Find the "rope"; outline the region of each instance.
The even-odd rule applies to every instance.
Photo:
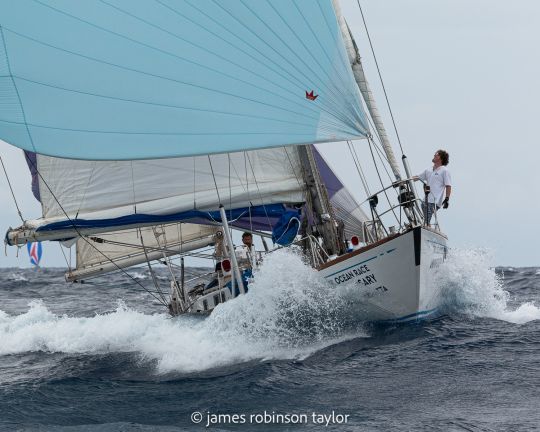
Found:
[[[378,62],[376,57],[375,52],[368,29],[364,14],[362,8],[360,4],[360,0],[356,0],[362,17],[362,19],[367,36],[370,46],[371,50],[376,66],[381,83],[393,125],[396,135],[401,151],[403,156],[404,152],[398,131],[394,117],[389,100],[382,76]]]
[[[368,138],[369,147],[377,174],[379,178],[381,185],[384,189],[384,184],[381,177],[378,167],[377,161],[375,159],[372,148],[372,139]],[[386,190],[383,191],[388,202],[390,208],[395,217],[397,222],[400,223],[400,220],[392,207],[392,204]]]
[[[61,204],[52,190],[36,166],[31,159],[28,159],[36,171],[43,183],[47,188],[65,216],[66,218],[71,224],[74,230],[82,240],[83,240],[94,249],[101,255],[110,262],[119,270],[147,292],[164,305],[167,305],[162,300],[156,296],[137,280],[128,273],[98,248],[94,245],[85,237],[84,237],[75,223],[69,216],[64,208]]]
[[[18,214],[24,224],[25,221],[23,217],[14,193],[11,183],[1,156],[0,155],[0,160],[5,176],[11,192],[14,201]]]
[[[207,155],[213,179],[215,186],[219,204],[221,204],[221,200],[217,183],[215,175],[211,161],[210,155]]]

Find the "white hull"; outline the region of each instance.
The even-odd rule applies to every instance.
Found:
[[[376,246],[350,253],[322,266],[320,270],[323,277],[337,286],[345,285],[358,307],[358,314],[367,321],[409,321],[432,317],[440,311],[441,301],[440,288],[433,283],[433,275],[436,267],[444,261],[447,251],[446,238],[441,234],[425,228],[418,227],[410,231],[382,242]]]

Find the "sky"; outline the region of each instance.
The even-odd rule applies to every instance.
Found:
[[[537,105],[540,98],[540,59],[537,53],[540,40],[540,2],[533,0],[502,1],[498,0],[362,0],[362,4],[370,33],[403,146],[413,172],[418,173],[431,166],[432,154],[441,147],[450,153],[450,168],[453,180],[453,190],[449,208],[440,215],[441,228],[448,235],[450,246],[456,248],[481,248],[492,252],[495,265],[520,266],[540,266],[538,215],[540,211],[537,175],[540,156],[536,127],[539,123]],[[397,155],[401,157],[367,40],[356,0],[341,0],[343,11],[359,47],[366,71]],[[20,150],[0,141],[0,154],[8,172],[24,218],[38,218],[41,206],[31,195],[29,173]],[[319,145],[320,150],[359,201],[365,198],[347,147],[341,143]],[[0,232],[21,224],[4,175],[0,172]],[[0,256],[0,267],[23,267],[29,265],[26,250],[20,250],[18,258],[13,247]],[[45,243],[42,265],[47,266],[66,266],[58,245]],[[364,161],[369,158],[365,142],[354,143]],[[368,170],[372,190],[379,189],[374,172]]]

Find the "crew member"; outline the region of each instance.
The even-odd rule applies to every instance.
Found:
[[[449,154],[444,150],[437,150],[432,160],[433,167],[427,169],[419,175],[414,177],[414,180],[422,180],[425,185],[429,186],[429,192],[427,202],[424,202],[423,207],[425,223],[429,226],[431,218],[435,210],[442,208],[447,209],[449,204],[449,200],[451,193],[451,174],[447,167],[449,160]]]

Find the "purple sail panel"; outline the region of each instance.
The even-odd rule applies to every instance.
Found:
[[[25,158],[29,168],[32,177],[32,181],[31,186],[34,197],[40,202],[41,202],[39,186],[39,181],[37,167],[37,158],[35,152],[28,151],[24,151]]]
[[[314,157],[322,179],[324,184],[327,189],[329,200],[340,190],[344,187],[340,180],[336,176],[332,170],[318,151],[316,147],[312,146]]]

